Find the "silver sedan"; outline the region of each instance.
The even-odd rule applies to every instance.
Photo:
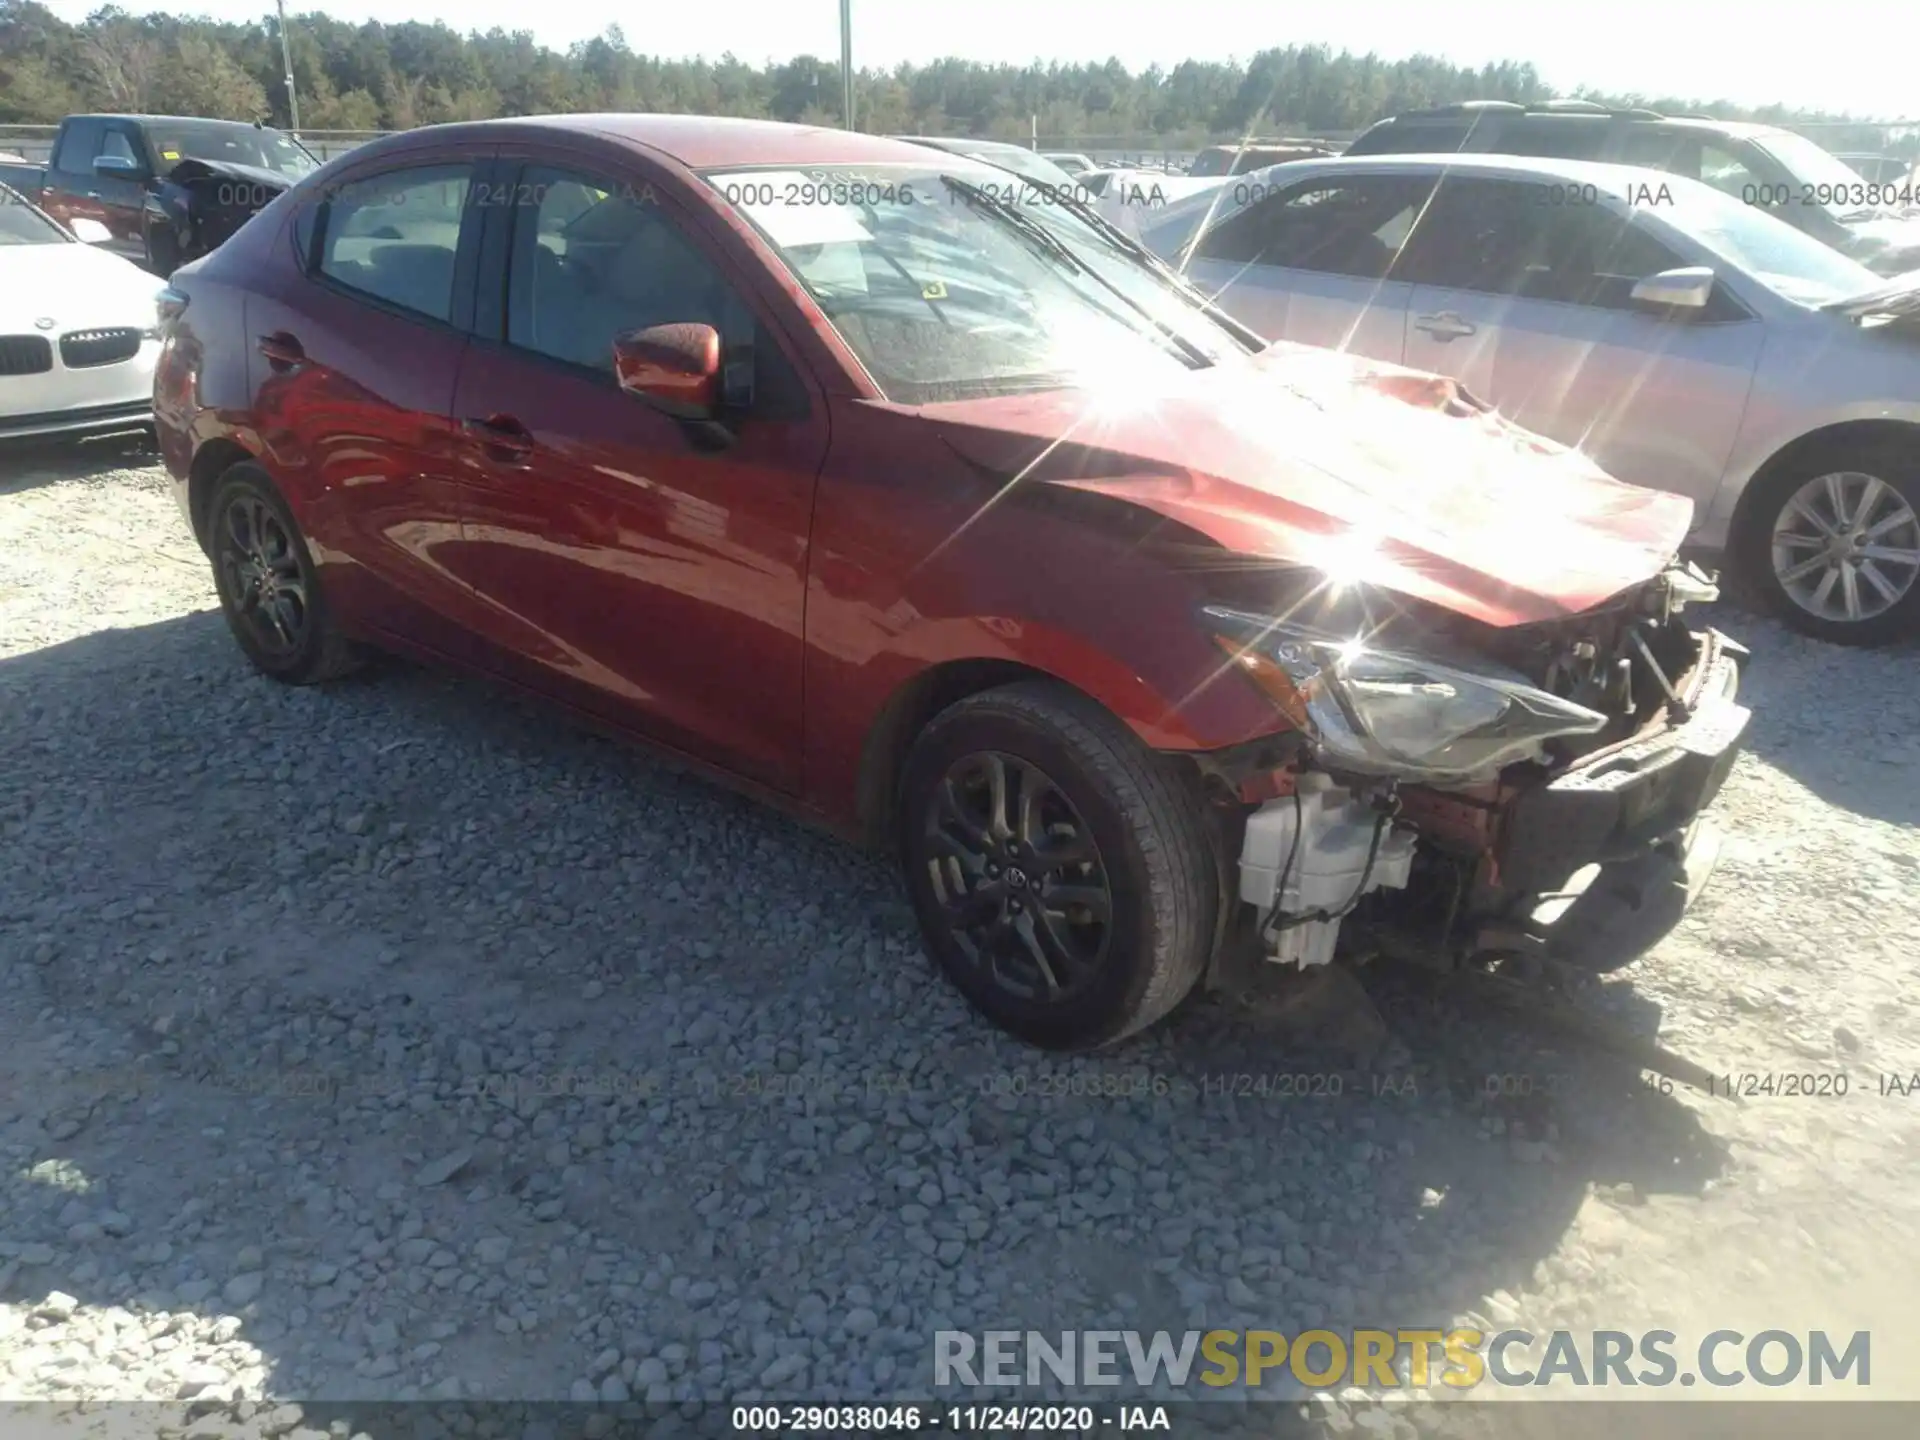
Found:
[[[1838,643],[1877,644],[1920,629],[1920,272],[1889,281],[1778,220],[1701,183],[1654,171],[1554,160],[1444,155],[1300,161],[1234,178],[1160,209],[1115,216],[1239,319],[1266,336],[1344,349],[1453,377],[1523,426],[1587,453],[1621,479],[1693,498],[1696,548],[1723,552],[1730,568],[1797,629]]]

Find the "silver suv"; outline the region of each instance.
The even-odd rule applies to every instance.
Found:
[[[1705,185],[1650,170],[1566,161],[1446,155],[1302,161],[1227,180],[1158,211],[1118,217],[1236,317],[1267,337],[1327,346],[1454,377],[1517,423],[1586,453],[1622,480],[1686,495],[1695,501],[1694,547],[1720,552],[1786,620],[1806,633],[1842,643],[1877,644],[1920,627],[1920,272],[1891,282],[1769,215]]]
[[[1774,126],[1696,116],[1671,116],[1644,109],[1611,109],[1592,102],[1560,100],[1533,105],[1479,101],[1402,114],[1376,123],[1343,152],[1352,157],[1389,154],[1486,153],[1651,167],[1701,181],[1758,207],[1888,276],[1920,266],[1920,210],[1905,174],[1868,177],[1803,135]]]

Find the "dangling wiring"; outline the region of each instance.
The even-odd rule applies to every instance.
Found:
[[[1336,910],[1318,909],[1280,918],[1279,912],[1285,896],[1285,887],[1297,855],[1304,824],[1303,805],[1296,785],[1293,795],[1295,827],[1288,854],[1278,877],[1274,901],[1261,922],[1258,933],[1263,941],[1276,932],[1283,932],[1312,922],[1339,920],[1352,913],[1367,891],[1383,837],[1402,807],[1396,788],[1391,785],[1383,804],[1377,797],[1375,803],[1381,807],[1373,832],[1363,869],[1357,885],[1349,900]]]

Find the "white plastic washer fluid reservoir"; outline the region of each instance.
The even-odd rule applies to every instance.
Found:
[[[1298,802],[1287,796],[1267,802],[1248,819],[1240,862],[1240,896],[1264,917],[1279,898],[1279,917],[1343,909],[1360,895],[1381,887],[1403,888],[1407,882],[1416,841],[1411,833],[1389,829],[1381,834],[1370,872],[1366,861],[1382,816],[1325,775],[1308,774],[1298,781]],[[1269,944],[1274,960],[1305,966],[1329,963],[1338,937],[1339,919],[1311,921],[1271,933]]]

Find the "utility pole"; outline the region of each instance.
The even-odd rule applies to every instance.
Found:
[[[283,61],[284,79],[289,105],[291,132],[298,136],[300,125],[285,8],[285,0],[276,0],[278,15],[279,35]]]
[[[851,0],[840,0],[841,67],[843,94],[843,127],[849,130],[855,129],[854,91],[851,24]]]

